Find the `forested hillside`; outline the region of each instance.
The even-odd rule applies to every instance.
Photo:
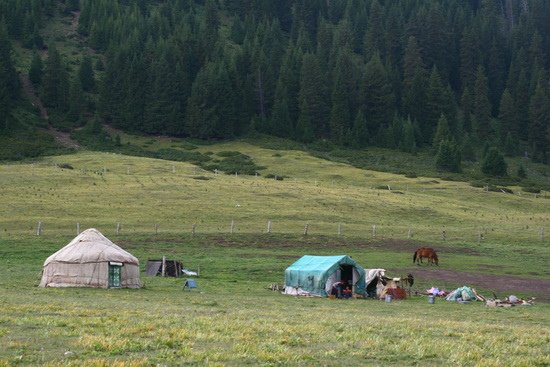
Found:
[[[338,145],[356,148],[375,146],[411,152],[429,148],[438,156],[437,165],[443,170],[458,171],[462,160],[473,160],[493,147],[510,156],[526,154],[535,161],[547,163],[550,137],[550,2],[545,0],[294,0],[158,0],[3,0],[0,4],[0,119],[4,135],[14,120],[11,114],[22,94],[14,67],[13,44],[33,51],[33,58],[26,71],[52,116],[50,122],[71,130],[88,122],[104,122],[123,130],[207,139],[229,139],[254,131],[305,142],[324,139]],[[44,38],[46,25],[56,16],[72,13],[75,20],[77,53],[57,49],[57,43],[66,35]]]

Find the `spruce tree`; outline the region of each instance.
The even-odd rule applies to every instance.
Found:
[[[327,119],[329,102],[326,93],[325,77],[322,72],[317,57],[313,54],[305,54],[302,63],[300,85],[299,99],[300,103],[299,108],[300,110],[297,129],[298,139],[305,141],[311,140],[315,137],[321,137],[325,136],[328,130],[328,123]]]
[[[525,169],[523,165],[519,165],[517,172],[517,174],[518,178],[523,179],[527,178],[527,174]]]
[[[440,142],[438,151],[436,157],[436,167],[438,170],[452,172],[461,172],[461,155],[460,151],[454,142],[446,140]]]
[[[533,159],[540,162],[547,163],[548,158],[550,125],[550,98],[543,85],[543,81],[538,83],[538,84],[534,94],[531,99],[529,109],[530,124],[529,127],[529,143]]]
[[[38,52],[36,50],[33,52],[33,56],[29,70],[29,78],[32,83],[36,85],[40,85],[42,81],[43,73],[43,63],[41,58]]]
[[[358,78],[354,74],[354,66],[351,57],[351,52],[347,49],[341,52],[336,64],[335,71],[334,82],[332,86],[332,107],[330,115],[330,129],[332,140],[338,144],[343,144],[345,135],[352,127],[352,110],[357,99],[355,81]]]
[[[352,146],[359,148],[365,148],[368,144],[368,135],[367,122],[363,113],[360,109],[356,115],[353,125],[352,136]]]
[[[78,73],[83,90],[87,92],[94,90],[95,86],[95,82],[94,73],[92,65],[92,61],[89,55],[85,55],[82,60],[79,68]]]
[[[449,140],[451,140],[451,135],[448,124],[446,116],[442,113],[438,121],[436,132],[435,132],[432,145],[435,147],[438,147],[442,141]]]
[[[489,148],[482,162],[481,169],[482,173],[489,176],[499,177],[503,177],[507,176],[507,165],[505,161],[503,156],[496,148],[492,147],[493,148]]]
[[[485,75],[485,69],[480,65],[477,70],[474,93],[473,113],[475,118],[477,136],[481,139],[486,139],[490,136],[491,107],[488,95],[487,77]]]
[[[48,58],[45,64],[45,69],[43,79],[43,100],[46,106],[56,109],[60,112],[66,112],[68,105],[68,95],[69,90],[68,73],[65,68],[65,64],[61,55],[54,44],[49,47]]]
[[[69,93],[69,108],[67,114],[67,119],[71,122],[76,125],[80,125],[82,118],[86,105],[86,101],[84,97],[84,92],[81,83],[80,78],[74,77],[72,81]]]
[[[395,109],[394,100],[394,96],[391,85],[388,79],[386,71],[377,52],[372,58],[366,66],[362,84],[363,108],[367,121],[369,133],[373,135],[377,133],[380,128],[385,124],[389,124],[394,113]]]
[[[410,153],[416,153],[416,142],[414,130],[414,127],[409,117],[403,125],[403,131],[402,138],[399,144],[399,150]]]

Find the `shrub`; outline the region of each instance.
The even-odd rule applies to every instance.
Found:
[[[265,169],[265,167],[260,166],[256,165],[250,157],[244,154],[237,152],[228,152],[226,153],[222,152],[226,157],[222,160],[218,161],[207,164],[201,164],[202,168],[213,171],[216,170],[221,171],[227,174],[235,174],[254,175],[260,170]],[[220,153],[217,154],[220,156]]]
[[[74,168],[71,164],[67,163],[61,163],[56,165],[58,166],[58,167],[62,169],[68,169],[73,170]]]

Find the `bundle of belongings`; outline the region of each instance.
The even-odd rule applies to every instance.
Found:
[[[428,295],[432,295],[436,296],[443,297],[447,296],[448,292],[444,290],[442,290],[436,287],[431,287],[431,288],[426,290],[426,292]]]
[[[534,305],[535,300],[534,296],[528,299],[519,298],[514,295],[511,295],[503,300],[499,299],[491,299],[486,301],[486,306],[491,307],[512,307],[518,305],[523,305],[525,306]]]
[[[453,291],[447,295],[446,300],[449,301],[453,301],[461,303],[468,303],[472,301],[485,301],[485,297],[478,295],[475,289],[465,286],[458,288]]]

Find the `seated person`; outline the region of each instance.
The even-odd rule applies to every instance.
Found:
[[[331,290],[331,295],[333,295],[337,297],[338,298],[342,298],[342,297],[344,286],[345,285],[341,282],[337,282],[333,284]]]
[[[352,291],[348,285],[343,291],[343,298],[351,298],[352,296]]]

